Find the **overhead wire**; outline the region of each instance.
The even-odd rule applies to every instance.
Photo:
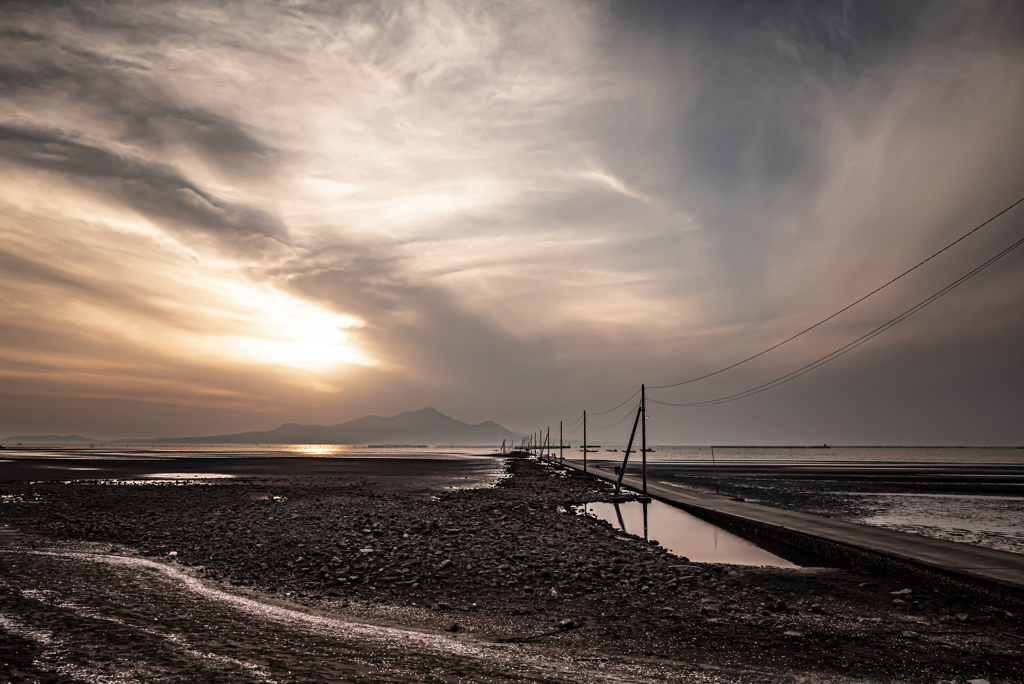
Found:
[[[596,427],[607,428],[615,427],[629,418],[637,411],[640,405],[639,401],[631,407],[623,416],[614,422],[609,424],[597,424]]]
[[[732,401],[765,391],[813,370],[857,347],[893,326],[972,277],[1019,246],[1019,241],[946,288],[861,338],[791,373],[759,386],[743,392],[712,400],[680,403],[659,401],[648,397],[650,402],[667,406],[705,406]],[[648,386],[648,389],[665,389],[686,385],[718,375],[762,356],[804,335],[845,312],[901,279],[988,225],[1024,201],[1023,196],[966,233],[900,274],[846,306],[796,334],[760,352],[728,366],[689,380],[661,385]],[[606,415],[622,407],[642,391],[638,390],[617,405],[605,411],[591,412],[593,416]],[[624,421],[638,408],[639,402],[624,416],[610,425],[597,425],[601,427],[611,427]],[[581,415],[574,424],[582,419]]]
[[[624,405],[639,394],[641,390],[638,390],[625,400],[616,406],[612,408],[605,411],[597,412],[592,412],[591,415],[598,416],[605,415],[614,411]]]
[[[830,362],[881,334],[975,276],[1023,244],[1024,237],[1014,243],[969,272],[912,307],[862,336],[824,356],[798,369],[758,386],[741,392],[710,400],[695,402],[665,402],[648,398],[647,401],[665,406],[686,407],[708,406],[726,403],[758,394],[783,384]]]
[[[706,379],[737,367],[766,354],[794,340],[838,316],[894,283],[925,264],[992,222],[1024,201],[1022,197],[993,216],[917,264],[865,295],[843,308],[798,333],[758,353],[733,364],[707,374],[684,381],[657,386],[649,386],[648,389],[663,389],[680,386]]]

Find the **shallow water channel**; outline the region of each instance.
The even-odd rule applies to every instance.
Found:
[[[597,502],[584,504],[575,508],[577,514],[593,516],[611,523],[616,529],[656,541],[674,555],[683,556],[695,562],[724,563],[742,565],[794,568],[798,565],[749,541],[668,504],[655,500],[649,503],[632,502],[620,503]]]

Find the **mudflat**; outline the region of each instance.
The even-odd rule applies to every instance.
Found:
[[[0,670],[11,680],[44,681],[374,681],[378,682],[791,681],[961,682],[983,678],[994,683],[1024,681],[1024,625],[1017,609],[978,597],[950,596],[893,580],[822,567],[783,569],[693,563],[599,521],[565,512],[574,504],[602,499],[608,488],[588,476],[522,459],[500,462],[507,475],[491,487],[462,489],[434,462],[418,479],[415,461],[397,465],[384,458],[346,471],[235,473],[233,478],[139,484],[31,479],[0,481],[0,517],[7,531],[0,538]],[[188,464],[163,462],[158,472],[210,472]],[[462,482],[479,484],[497,466],[493,459]]]

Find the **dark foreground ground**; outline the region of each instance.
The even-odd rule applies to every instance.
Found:
[[[566,506],[602,497],[607,489],[585,475],[513,459],[508,478],[493,488],[455,491],[411,486],[409,478],[374,477],[373,468],[330,476],[245,478],[212,484],[138,485],[0,481],[0,521],[8,527],[0,544],[0,681],[177,681],[578,682],[592,681],[913,682],[1024,682],[1024,624],[1003,606],[925,592],[921,588],[825,568],[787,570],[689,563],[598,521],[565,513]]]

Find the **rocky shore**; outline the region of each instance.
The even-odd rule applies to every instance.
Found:
[[[671,674],[698,667],[744,681],[840,681],[963,682],[983,678],[994,683],[1024,681],[1019,655],[1024,641],[1022,618],[1003,608],[828,568],[778,569],[691,563],[637,537],[621,534],[605,523],[572,514],[572,505],[604,497],[608,488],[586,475],[520,459],[508,460],[508,477],[492,488],[424,492],[377,484],[372,476],[270,478],[196,483],[127,485],[106,483],[0,482],[2,521],[26,535],[16,542],[23,548],[53,548],[73,542],[119,555],[146,557],[184,568],[208,582],[243,592],[361,619],[445,632],[495,644],[513,643],[574,656],[581,661],[643,661]],[[0,595],[0,609],[10,612],[11,596],[10,588]]]

